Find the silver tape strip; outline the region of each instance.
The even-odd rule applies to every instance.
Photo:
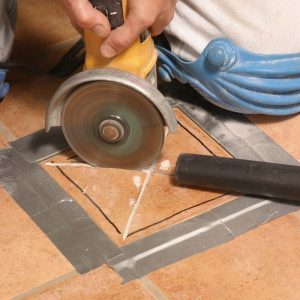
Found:
[[[78,272],[85,273],[98,267],[108,260],[121,254],[120,250],[94,222],[90,218],[86,212],[36,163],[30,163],[13,149],[7,149],[0,152],[0,184],[10,193],[12,197],[50,239],[62,253],[74,266]]]
[[[46,133],[45,130],[41,130],[12,142],[10,144],[11,147],[24,157],[27,161],[32,162],[38,162],[53,156],[64,151],[70,148],[64,137],[61,127],[53,127],[49,133]]]

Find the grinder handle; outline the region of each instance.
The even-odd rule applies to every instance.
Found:
[[[112,30],[123,25],[124,24],[123,3],[121,0],[89,0],[92,5],[97,9],[103,13],[108,19]]]
[[[300,166],[278,164],[263,162],[210,156],[190,154],[181,154],[177,161],[175,176],[176,180],[181,184],[192,185],[205,188],[209,188],[224,191],[232,191],[242,193],[251,194],[289,200],[300,201]]]

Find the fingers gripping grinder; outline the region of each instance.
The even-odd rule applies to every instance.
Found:
[[[65,137],[70,146],[77,155],[90,164],[96,166],[116,168],[135,169],[148,167],[158,157],[164,143],[166,126],[172,134],[176,128],[176,121],[171,108],[165,98],[156,88],[156,64],[157,56],[153,41],[148,31],[143,33],[130,48],[112,59],[103,58],[99,51],[102,41],[90,31],[86,30],[85,34],[86,56],[84,70],[69,79],[60,86],[50,101],[46,117],[46,130],[49,131],[51,127],[62,126]],[[126,14],[127,1],[95,0],[90,2],[108,17],[112,30],[122,25]]]

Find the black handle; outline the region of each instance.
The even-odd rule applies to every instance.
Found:
[[[103,13],[108,19],[111,26],[111,29],[114,29],[124,24],[123,6],[121,0],[89,0],[92,5],[97,9]]]
[[[289,200],[300,201],[300,167],[296,166],[270,163],[254,161],[218,157],[189,154],[183,154],[178,157],[176,167],[175,178],[179,183],[189,185],[226,191],[231,191],[248,194],[258,195]]]

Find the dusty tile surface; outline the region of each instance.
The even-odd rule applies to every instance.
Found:
[[[207,150],[209,152],[213,155],[225,157],[230,157],[230,154],[220,145],[210,136],[205,132],[186,115],[180,110],[178,109],[173,109],[179,124],[184,128],[200,142]]]
[[[138,210],[131,227],[131,232],[135,232],[158,223],[164,223],[164,228],[174,224],[173,217],[183,214],[181,221],[220,205],[231,200],[237,196],[228,196],[226,197],[219,193],[211,191],[188,187],[181,186],[173,182],[173,177],[159,174],[153,174],[152,178],[144,195],[141,205]],[[193,208],[196,208],[194,210],[188,211]],[[178,219],[176,221],[177,224]]]
[[[138,232],[140,238],[142,229],[148,229],[143,233],[146,235],[157,230],[164,228],[197,215],[236,198],[237,195],[225,196],[221,193],[197,188],[182,186],[175,182],[174,177],[175,167],[178,156],[182,153],[191,153],[207,155],[212,155],[229,156],[227,152],[222,148],[210,137],[193,122],[180,111],[176,109],[175,111],[179,124],[176,134],[169,134],[165,143],[161,156],[147,185],[143,197],[130,226],[129,237]]]
[[[54,300],[82,300],[111,299],[146,300],[154,299],[142,285],[138,281],[124,285],[120,285],[120,278],[112,270],[105,266],[82,276],[80,276],[61,285],[55,287],[44,292],[39,295],[27,298],[27,299]]]
[[[267,224],[238,238],[231,242],[167,267],[162,270],[154,272],[150,277],[171,299],[268,299],[300,299],[300,241],[299,237],[300,225],[300,218],[290,215]]]
[[[174,109],[174,112],[178,121],[178,125],[176,134],[169,134],[166,141],[159,160],[156,167],[155,172],[161,172],[167,174],[174,174],[175,170],[176,163],[178,156],[182,153],[193,153],[207,155],[216,155],[225,157],[229,157],[229,154],[189,118],[183,113],[178,109]]]
[[[95,168],[85,165],[77,168],[75,164],[82,163],[74,155],[73,151],[67,151],[48,160],[41,162],[40,166],[44,168],[64,189],[67,192],[85,209],[90,216],[109,236],[113,241],[120,245],[123,244],[122,233],[127,222],[129,215],[137,197],[145,174],[141,172]]]
[[[8,299],[37,286],[74,270],[72,266],[40,230],[22,210],[10,197],[6,192],[0,189],[0,282],[0,299]]]

